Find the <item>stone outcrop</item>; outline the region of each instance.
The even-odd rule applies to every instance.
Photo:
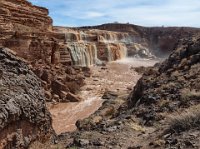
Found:
[[[31,3],[25,0],[2,0],[0,3],[0,41],[0,46],[7,47],[17,52],[17,55],[24,58],[29,61],[32,61],[40,59],[47,63],[55,62],[56,52],[58,49],[58,45],[55,40],[48,36],[48,32],[52,31],[52,19],[48,15],[48,9],[32,5]]]
[[[40,81],[34,73],[30,69],[25,62],[18,58],[12,54],[13,52],[9,50],[4,48],[0,48],[0,110],[0,148],[27,148],[29,144],[33,141],[37,139],[44,140],[50,137],[51,133],[52,135],[51,117],[46,107],[44,93]]]
[[[156,65],[152,68],[147,69],[144,73],[143,77],[140,79],[132,92],[129,97],[129,101],[128,105],[131,110],[132,115],[134,115],[139,118],[141,124],[150,127],[156,127],[158,132],[151,136],[152,140],[149,144],[151,149],[156,147],[163,148],[200,148],[199,140],[200,136],[199,125],[199,110],[200,88],[199,84],[200,78],[200,36],[198,35],[196,36],[180,40],[178,45],[175,47],[174,52],[171,53],[168,59],[161,63]]]
[[[52,20],[49,16],[48,18],[48,9],[42,7],[34,6],[29,2],[25,0],[2,0],[0,6],[1,6],[0,9],[1,14],[0,19],[0,30],[7,31],[26,32],[35,32],[40,31],[45,32],[49,30],[52,30]]]
[[[174,50],[174,51],[169,57],[169,58],[162,63],[152,68],[145,72],[143,76],[138,82],[129,98],[129,107],[136,107],[135,114],[139,117],[141,117],[146,125],[152,125],[155,121],[159,121],[164,119],[161,113],[166,112],[174,112],[174,111],[190,107],[199,103],[197,100],[199,98],[198,94],[200,91],[199,81],[200,77],[200,68],[199,70],[200,62],[200,40],[199,36],[188,39],[182,39]]]
[[[41,78],[43,88],[45,89],[47,100],[48,101],[53,102],[51,101],[64,102],[70,102],[71,100],[72,99],[67,99],[67,95],[71,93],[74,94],[76,94],[78,90],[79,92],[80,87],[84,85],[84,80],[85,76],[90,76],[90,72],[88,69],[80,68],[73,68],[69,66],[62,65],[62,64],[54,66],[55,65],[50,65],[52,66],[36,63],[38,64],[33,65],[33,72],[40,78]]]

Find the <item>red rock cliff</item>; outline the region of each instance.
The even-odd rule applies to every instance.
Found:
[[[0,4],[1,5],[0,10],[0,29],[4,31],[11,31],[24,32],[43,31],[45,32],[52,29],[52,20],[48,15],[48,9],[42,7],[38,7],[34,6],[29,2],[28,2],[25,0],[2,0]]]

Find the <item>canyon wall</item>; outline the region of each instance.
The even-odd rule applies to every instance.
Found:
[[[52,20],[48,15],[48,11],[46,8],[35,6],[25,0],[2,0],[0,3],[1,6],[0,11],[0,46],[7,47],[17,52],[18,55],[33,63],[39,60],[46,64],[60,64],[68,65],[89,66],[95,64],[100,64],[104,61],[111,61],[123,58],[127,56],[133,56],[149,58],[159,57],[164,55],[168,55],[173,49],[178,40],[181,38],[192,35],[199,31],[199,29],[191,28],[180,28],[174,27],[170,28],[158,27],[151,28],[128,24],[106,24],[98,26],[74,28],[56,27],[52,27]]]
[[[2,0],[0,10],[1,14],[0,21],[1,19],[0,29],[6,31],[28,32],[37,31],[44,31],[51,30],[52,28],[52,20],[49,16],[48,18],[48,9],[42,7],[34,6],[29,2],[25,0]]]
[[[7,47],[17,52],[19,56],[31,61],[39,59],[42,59],[49,62],[49,58],[53,50],[52,49],[55,45],[54,41],[47,36],[46,33],[52,30],[52,19],[48,15],[48,10],[45,8],[33,6],[31,3],[24,0],[2,0],[0,3],[0,39],[0,46]]]
[[[136,25],[130,24],[110,23],[109,24],[105,24],[97,26],[91,26],[81,27],[78,29],[96,29],[104,31],[110,31],[117,32],[123,34],[127,34],[128,38],[124,39],[130,44],[127,44],[129,56],[134,56],[132,55],[139,54],[140,56],[144,56],[145,52],[150,52],[145,54],[148,56],[151,53],[156,56],[159,57],[165,57],[169,55],[174,49],[176,45],[180,39],[190,37],[199,33],[200,33],[200,28],[182,27],[144,27]],[[141,52],[138,52],[140,48]],[[136,47],[135,45],[136,42]]]

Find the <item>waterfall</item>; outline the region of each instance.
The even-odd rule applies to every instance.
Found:
[[[80,32],[71,32],[65,33],[65,41],[67,48],[69,51],[73,64],[73,65],[85,67],[85,66],[88,67],[92,65],[98,65],[102,64],[102,60],[109,61],[113,61],[119,59],[125,58],[127,55],[127,49],[126,44],[130,39],[127,38],[127,34],[119,35],[115,33],[102,33],[98,35],[97,36],[98,41],[94,43],[93,41],[91,42],[87,41],[92,37],[87,35],[87,33],[83,31],[78,31]],[[126,42],[120,43],[118,42],[123,40]]]
[[[125,44],[120,43],[119,45],[120,55],[121,60],[122,58],[126,58],[127,56],[127,48]]]
[[[102,63],[102,62],[98,57],[98,53],[96,44],[93,44],[92,47],[92,55],[93,59],[92,64],[99,65],[103,64]]]
[[[89,57],[87,51],[86,53],[86,49],[84,45],[77,43],[73,43],[69,45],[68,45],[72,59],[74,65],[81,66],[88,66],[89,64]]]
[[[87,34],[82,31],[80,33],[80,40],[85,41],[87,40]]]
[[[109,44],[107,44],[107,52],[108,56],[107,54],[108,58],[108,61],[113,61],[113,57],[111,48]]]
[[[125,58],[127,55],[127,49],[126,45],[122,43],[117,43],[119,44],[107,44],[107,57],[108,61],[113,61],[119,59]]]
[[[98,58],[97,53],[97,48],[95,44],[90,45],[89,43],[89,45],[82,43],[68,43],[68,48],[70,51],[71,57],[74,65],[79,66],[86,67],[84,66],[88,67],[95,64],[99,64],[101,62]]]

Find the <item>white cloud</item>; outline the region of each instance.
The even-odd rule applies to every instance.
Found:
[[[76,0],[54,0],[42,1],[38,2],[38,0],[29,0],[37,2],[36,4],[40,4],[49,8],[52,16],[53,16],[55,24],[63,25],[67,24],[82,25],[89,25],[100,24],[108,22],[112,22],[116,21],[121,22],[128,22],[146,26],[159,26],[163,25],[170,26],[193,26],[200,27],[200,20],[198,19],[200,15],[200,0],[122,0]]]
[[[99,17],[103,17],[105,15],[103,13],[95,12],[90,11],[85,13],[85,17],[82,18],[88,18],[86,19],[90,18],[90,19]]]

